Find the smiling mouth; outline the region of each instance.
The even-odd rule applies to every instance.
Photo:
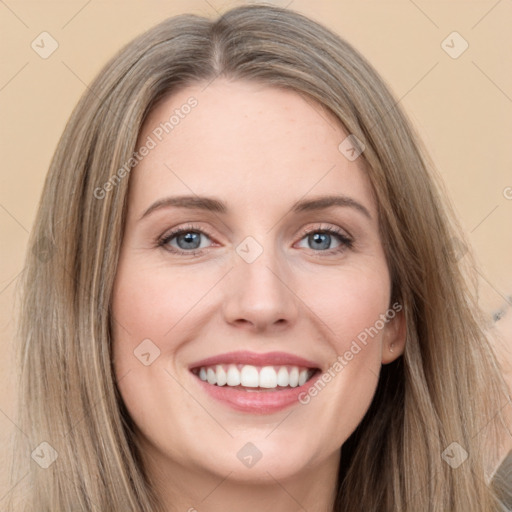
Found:
[[[217,365],[203,366],[191,369],[191,372],[204,382],[213,386],[230,388],[239,390],[264,392],[265,391],[277,391],[289,389],[302,386],[321,370],[317,368],[309,368],[298,366],[287,365],[269,366],[261,366],[237,364],[215,364]]]

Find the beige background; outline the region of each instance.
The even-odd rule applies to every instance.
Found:
[[[392,88],[424,139],[441,174],[481,265],[481,302],[490,316],[499,312],[503,317],[495,324],[512,339],[512,146],[512,31],[512,0],[466,0],[332,1],[282,0],[271,3],[297,10],[325,24],[347,39],[369,59]],[[7,0],[0,2],[0,44],[1,52],[0,91],[2,162],[0,197],[0,224],[2,232],[0,276],[0,347],[3,355],[0,359],[0,424],[1,460],[5,461],[14,425],[14,369],[11,361],[14,326],[13,294],[48,164],[71,110],[99,69],[113,53],[139,33],[169,16],[185,11],[213,17],[240,2],[221,0],[173,1],[23,1]],[[46,59],[41,58],[30,46],[44,30],[58,42],[58,49]],[[449,57],[441,43],[455,30],[470,46],[457,58]],[[0,502],[9,491],[6,463],[0,471]],[[451,35],[446,42],[456,52],[462,48],[463,40]],[[504,358],[511,348],[500,347]]]

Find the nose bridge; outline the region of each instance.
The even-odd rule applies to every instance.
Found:
[[[261,242],[250,236],[246,237],[236,248],[234,256],[234,267],[230,274],[224,310],[227,322],[249,323],[259,328],[271,325],[275,323],[292,322],[297,318],[297,306],[296,297],[289,288],[291,276],[283,254],[274,244],[272,234],[260,238]]]

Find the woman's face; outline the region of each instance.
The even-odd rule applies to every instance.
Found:
[[[375,391],[381,366],[400,355],[404,341],[403,315],[390,304],[390,278],[379,234],[376,204],[359,158],[346,139],[347,135],[329,114],[297,93],[250,82],[216,79],[210,84],[192,85],[160,103],[146,121],[138,142],[145,156],[132,171],[126,225],[113,296],[115,371],[122,398],[135,424],[145,458],[157,467],[250,480],[267,478],[269,473],[278,480],[324,467],[337,468],[340,447],[364,417]]]

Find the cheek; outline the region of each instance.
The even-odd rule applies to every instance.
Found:
[[[145,360],[163,356],[158,363],[166,360],[172,364],[173,354],[189,341],[200,328],[201,323],[207,323],[222,310],[223,299],[219,294],[219,289],[210,293],[224,273],[213,269],[192,272],[190,267],[174,268],[170,271],[166,266],[149,266],[143,262],[132,259],[120,262],[114,290],[112,306],[114,335],[114,360],[117,374],[121,375],[131,370],[139,370],[141,365],[140,355],[149,353]],[[344,356],[345,361],[353,367],[365,365],[377,374],[380,365],[381,351],[382,323],[378,318],[387,311],[389,300],[389,277],[385,265],[366,265],[362,268],[358,266],[329,270],[312,276],[298,273],[294,282],[294,291],[302,303],[301,324],[290,328],[305,328],[320,345],[329,345],[333,363],[337,356]]]
[[[363,347],[370,348],[366,352],[379,348],[384,326],[380,316],[385,314],[389,307],[390,291],[389,275],[385,266],[381,265],[372,267],[368,266],[363,270],[359,268],[344,269],[331,273],[320,281],[316,280],[315,285],[308,288],[307,301],[308,306],[317,314],[325,328],[326,337],[331,343],[337,354],[342,354],[351,348],[353,340],[359,343]],[[375,341],[370,346],[369,339]]]
[[[331,346],[331,360],[328,368],[309,390],[300,398],[308,412],[316,418],[317,423],[326,426],[327,434],[336,446],[341,445],[355,429],[366,413],[375,393],[382,360],[382,340],[385,324],[381,318],[389,309],[389,283],[387,269],[383,267],[369,271],[367,266],[366,272],[351,271],[339,272],[324,281],[318,282],[308,295],[307,305],[319,316],[318,328],[322,330],[318,342],[328,341]]]
[[[112,299],[113,335],[113,353],[114,369],[122,399],[139,431],[160,449],[178,456],[179,446],[166,445],[165,439],[169,436],[169,418],[175,419],[183,415],[192,422],[201,413],[173,377],[175,373],[173,366],[176,351],[188,341],[187,334],[194,307],[204,293],[204,275],[201,287],[199,277],[188,270],[181,271],[165,269],[129,258],[119,264]],[[179,438],[186,435],[175,425],[172,431]]]
[[[195,306],[207,288],[203,279],[188,270],[179,271],[160,268],[148,268],[143,265],[125,265],[121,264],[119,268],[113,295],[112,310],[114,321],[114,354],[122,358],[133,351],[143,340],[150,339],[158,346],[161,351],[172,351],[174,347],[172,331],[176,331],[183,326],[179,324]]]
[[[221,286],[215,287],[226,271],[222,268],[191,271],[191,267],[175,268],[152,266],[132,258],[119,265],[112,305],[114,334],[114,365],[123,399],[138,427],[162,451],[177,459],[186,460],[189,453],[177,442],[169,440],[169,431],[186,446],[191,432],[204,422],[204,413],[165,371],[178,375],[181,348],[200,340],[204,326],[224,328],[222,314],[223,301],[228,299],[228,288]],[[296,324],[291,324],[289,336],[309,337],[329,359],[329,369],[315,387],[311,388],[294,414],[296,425],[292,422],[274,431],[271,439],[262,441],[270,452],[279,453],[292,437],[310,454],[311,461],[325,457],[340,447],[358,425],[366,412],[374,395],[381,363],[381,344],[382,330],[371,330],[388,307],[389,285],[387,268],[364,260],[360,265],[335,269],[326,267],[316,274],[295,272],[293,276],[293,289],[299,309]],[[135,356],[148,353],[150,358],[159,355],[149,367]],[[321,439],[315,435],[319,427],[322,431]],[[229,428],[235,433],[239,425],[235,424]],[[155,350],[147,340],[151,340],[159,348]],[[210,442],[217,442],[214,433]],[[173,418],[172,428],[168,419]]]

